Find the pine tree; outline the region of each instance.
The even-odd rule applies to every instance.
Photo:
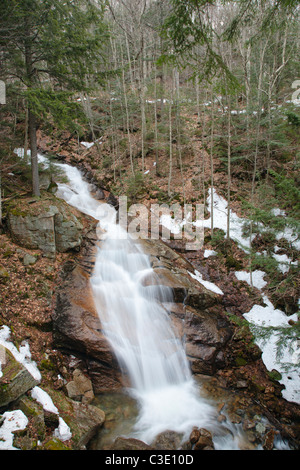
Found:
[[[61,1],[57,0],[2,0],[0,27],[0,43],[2,64],[5,71],[5,77],[8,83],[18,84],[21,97],[26,100],[28,111],[28,120],[29,140],[31,151],[32,187],[34,196],[40,196],[38,169],[36,132],[38,120],[45,119],[50,115],[54,117],[56,124],[73,122],[76,105],[71,99],[74,92],[86,92],[92,83],[91,78],[96,83],[101,76],[99,65],[102,59],[103,41],[107,36],[103,18],[104,10],[100,2],[96,3],[85,0],[74,2],[70,0]]]

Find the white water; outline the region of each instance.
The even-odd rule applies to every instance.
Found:
[[[81,211],[94,217],[106,233],[97,254],[95,266],[91,281],[94,299],[104,332],[114,351],[121,367],[128,376],[131,384],[130,392],[140,405],[140,413],[133,435],[149,443],[158,433],[168,429],[174,430],[188,435],[193,427],[211,426],[215,421],[216,413],[213,407],[198,396],[197,387],[192,377],[182,342],[177,338],[166,310],[160,302],[172,302],[172,291],[164,286],[154,285],[154,274],[148,256],[144,254],[139,244],[129,238],[122,228],[116,224],[116,215],[114,209],[95,200],[91,195],[88,184],[83,179],[78,169],[64,164],[57,164],[65,171],[69,184],[58,184],[57,196],[62,198]]]

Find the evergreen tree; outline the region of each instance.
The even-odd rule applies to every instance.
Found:
[[[3,77],[7,82],[18,87],[18,92],[27,103],[28,111],[28,124],[31,153],[32,183],[34,196],[40,196],[37,155],[37,140],[36,135],[37,121],[51,115],[55,118],[57,124],[72,120],[76,104],[70,99],[74,93],[87,91],[90,86],[101,79],[100,66],[102,60],[103,42],[107,35],[103,19],[104,7],[100,2],[94,2],[87,0],[81,0],[74,2],[70,0],[2,0],[0,24],[0,42]]]

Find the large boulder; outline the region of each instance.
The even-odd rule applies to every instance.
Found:
[[[96,226],[97,222],[90,217],[81,215],[81,213],[64,202],[47,193],[48,194],[40,199],[23,199],[15,202],[9,207],[7,215],[8,228],[11,236],[14,242],[23,247],[34,250],[38,249],[42,251],[44,255],[51,258],[55,257],[56,252],[66,252],[71,250],[78,249],[81,245],[85,234]]]

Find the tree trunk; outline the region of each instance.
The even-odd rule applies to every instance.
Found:
[[[2,187],[1,174],[1,170],[0,172],[0,226],[2,226]]]
[[[32,183],[32,187],[33,195],[40,198],[39,178],[37,150],[36,124],[36,120],[35,116],[29,108],[28,115],[29,138],[31,153],[31,161]]]
[[[28,107],[26,102],[25,104],[25,115],[24,134],[24,158],[25,162],[28,162]]]
[[[123,88],[124,102],[126,114],[126,122],[128,141],[129,149],[130,161],[131,171],[133,176],[135,175],[134,171],[133,158],[132,144],[131,140],[130,129],[130,123],[129,112],[126,87],[125,76],[124,66],[123,51],[122,44],[120,43],[121,56],[122,72],[122,82]]]
[[[37,128],[36,123],[36,118],[32,111],[29,102],[28,105],[28,121],[29,141],[31,152],[31,162],[32,184],[32,191],[34,196],[40,197],[39,178],[38,164],[37,149],[37,139],[36,132]],[[25,57],[27,81],[27,86],[30,88],[34,88],[35,81],[34,77],[31,33],[29,25],[26,22],[25,33]]]
[[[211,237],[213,236],[214,224],[214,167],[213,156],[214,134],[214,98],[213,91],[212,89],[211,96],[211,137],[210,152],[210,156],[211,178]]]
[[[171,182],[172,176],[173,162],[173,158],[172,139],[172,105],[170,100],[169,109],[169,153],[170,151],[169,160],[169,168],[168,187],[168,196],[170,197],[172,193],[171,192]]]
[[[155,66],[154,86],[154,115],[155,135],[155,154],[156,172],[156,176],[160,176],[159,167],[158,145],[158,128],[157,109],[157,69]]]
[[[227,197],[227,239],[231,238],[230,237],[230,222],[231,200],[231,99],[229,96],[228,109],[228,139],[227,146],[228,168],[228,178]]]

